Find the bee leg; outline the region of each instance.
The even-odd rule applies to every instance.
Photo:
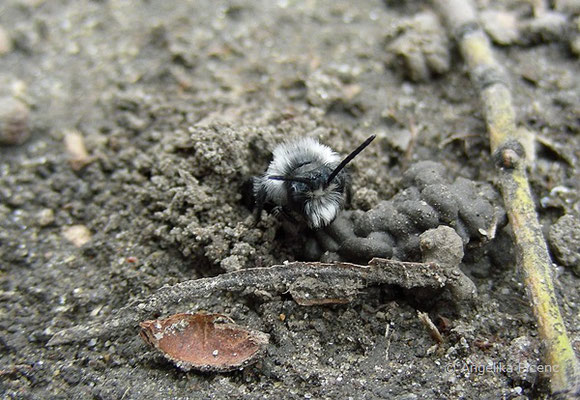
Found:
[[[242,203],[248,210],[253,211],[256,206],[256,177],[252,177],[245,180],[241,186],[240,191],[242,196],[241,201]]]
[[[282,219],[287,222],[289,222],[294,225],[298,225],[299,221],[294,217],[290,211],[282,206],[277,206],[279,207],[274,207],[272,210],[272,215],[274,215],[278,218]]]
[[[282,229],[286,235],[290,237],[294,237],[298,236],[301,230],[302,225],[294,215],[291,211],[282,206],[278,206],[273,209],[272,212],[279,220],[281,223]]]
[[[279,218],[281,217],[285,220],[293,224],[298,224],[298,222],[296,218],[292,216],[290,212],[288,210],[281,206],[273,207],[272,214]]]

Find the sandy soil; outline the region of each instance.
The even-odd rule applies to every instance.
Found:
[[[431,6],[419,1],[191,1],[82,1],[4,0],[0,6],[0,94],[5,104],[21,104],[0,113],[0,128],[12,117],[29,124],[31,136],[20,145],[0,145],[0,390],[4,399],[273,398],[434,399],[447,398],[544,398],[549,389],[547,379],[532,367],[543,364],[535,323],[515,262],[508,227],[486,251],[468,250],[462,267],[480,293],[473,307],[449,307],[449,303],[419,304],[403,292],[379,287],[367,288],[350,304],[308,307],[299,306],[287,295],[225,293],[159,311],[161,317],[180,312],[210,311],[226,314],[238,323],[272,335],[264,359],[240,372],[216,373],[181,372],[141,341],[137,326],[131,334],[56,347],[45,347],[52,335],[64,328],[106,318],[129,301],[147,296],[164,285],[256,266],[268,266],[300,258],[301,241],[284,233],[277,218],[269,214],[254,228],[241,194],[244,181],[266,169],[273,148],[287,138],[313,136],[345,155],[373,132],[378,138],[352,165],[352,209],[367,210],[397,193],[403,171],[414,161],[431,160],[443,163],[453,176],[495,183],[482,109],[456,48],[436,26],[421,23]],[[578,265],[578,169],[580,117],[580,74],[569,36],[545,34],[530,38],[534,27],[514,33],[509,44],[495,48],[510,77],[519,125],[538,135],[531,180],[539,214],[555,255],[554,279],[561,307],[575,350],[580,352],[579,277],[562,264]],[[481,10],[495,9],[527,22],[534,20],[529,1],[478,1]],[[89,158],[84,166],[71,162],[64,143],[73,131],[83,136]],[[417,316],[417,309],[427,311],[435,322],[445,318],[444,343],[439,349]],[[573,1],[555,1],[562,18],[571,24],[580,9]]]

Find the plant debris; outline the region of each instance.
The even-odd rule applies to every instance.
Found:
[[[290,292],[299,304],[312,304],[335,303],[353,297],[359,290],[372,285],[391,285],[410,290],[419,289],[429,289],[437,292],[448,289],[458,301],[475,295],[471,283],[465,288],[457,287],[466,284],[457,268],[443,267],[433,263],[404,262],[384,259],[374,258],[366,266],[348,263],[295,262],[263,268],[253,268],[222,274],[215,277],[187,281],[171,286],[164,286],[156,293],[143,300],[137,300],[119,310],[114,317],[108,318],[107,322],[95,321],[85,326],[76,326],[56,333],[46,345],[51,346],[82,341],[97,337],[107,338],[120,335],[126,330],[131,329],[141,320],[170,305],[179,304],[192,299],[212,296],[221,291],[242,291],[247,294],[263,291],[281,294]],[[457,298],[457,293],[463,293],[463,298]]]
[[[426,328],[430,335],[437,344],[443,344],[444,340],[439,330],[436,326],[432,321],[428,314],[417,310],[417,312],[419,319]]]
[[[269,341],[269,335],[259,331],[251,330],[235,324],[232,320],[222,314],[210,314],[200,313],[194,314],[183,313],[173,315],[165,319],[144,321],[140,323],[142,329],[140,334],[143,340],[160,351],[167,358],[184,371],[193,370],[222,372],[243,368],[258,361]]]
[[[66,150],[69,156],[69,162],[71,166],[74,171],[79,171],[93,160],[86,149],[83,136],[80,132],[76,131],[68,131],[65,133],[64,140]]]

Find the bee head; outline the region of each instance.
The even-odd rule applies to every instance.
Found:
[[[333,180],[329,180],[329,178],[333,172],[333,168],[326,165],[324,165],[300,175],[304,180],[290,182],[290,196],[305,196],[305,200],[323,197],[328,193],[334,191],[343,192],[346,179],[346,171],[344,170],[339,174],[334,176]]]
[[[308,168],[309,161],[297,167],[302,171],[295,176],[271,175],[268,179],[284,181],[287,185],[290,205],[304,216],[311,228],[317,229],[330,224],[337,216],[344,203],[344,194],[347,177],[345,166],[361,152],[376,136],[372,135],[362,144],[337,165],[319,165],[312,168]]]

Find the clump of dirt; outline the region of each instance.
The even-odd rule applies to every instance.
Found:
[[[307,257],[366,262],[374,257],[391,258],[402,260],[418,260],[421,256],[419,241],[420,234],[443,225],[453,227],[465,245],[471,247],[481,247],[494,239],[497,231],[506,225],[507,219],[497,192],[489,184],[476,182],[460,177],[450,184],[444,176],[448,173],[442,164],[426,161],[414,164],[403,175],[404,186],[392,199],[379,202],[377,206],[366,212],[343,212],[331,225],[315,233],[305,247]]]

